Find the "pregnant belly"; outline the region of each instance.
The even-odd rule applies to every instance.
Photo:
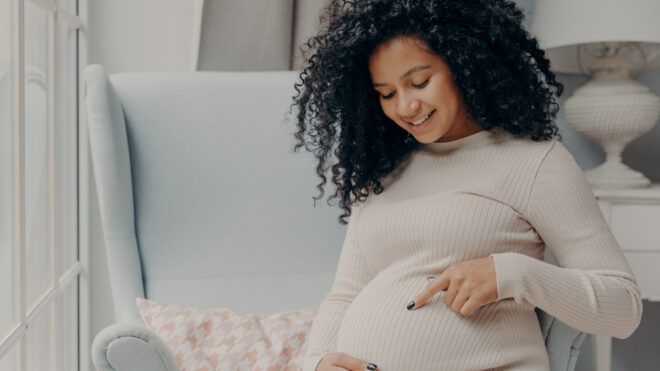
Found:
[[[503,366],[508,362],[521,361],[508,359],[510,354],[523,354],[527,357],[535,357],[541,365],[547,356],[533,305],[519,304],[512,300],[503,300],[486,305],[470,316],[464,316],[454,312],[444,303],[445,290],[436,294],[422,307],[410,312],[405,306],[423,289],[427,281],[423,276],[388,281],[377,276],[360,292],[346,312],[340,327],[337,340],[337,350],[377,364],[381,371],[426,370],[481,370]],[[510,353],[511,348],[518,349]]]

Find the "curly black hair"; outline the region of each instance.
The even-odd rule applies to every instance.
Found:
[[[378,45],[396,36],[412,36],[426,42],[434,53],[441,56],[451,70],[455,83],[463,97],[469,113],[484,130],[501,127],[518,137],[529,136],[533,141],[548,140],[559,133],[554,119],[559,109],[550,86],[555,86],[557,97],[562,94],[563,86],[549,69],[549,61],[535,39],[521,26],[525,15],[511,0],[333,0],[320,14],[320,31],[299,47],[306,64],[294,86],[297,93],[290,108],[298,106],[295,152],[304,145],[319,160],[316,170],[322,181],[317,187],[321,193],[315,201],[323,197],[328,158],[334,152],[338,162],[331,166],[333,182],[338,188],[329,199],[340,197],[340,207],[346,212],[338,217],[340,224],[348,224],[343,218],[351,215],[351,205],[366,198],[372,190],[377,195],[384,190],[382,182],[407,156],[422,144],[414,140],[407,140],[408,133],[384,115],[377,94],[373,89],[367,61]],[[311,142],[305,142],[306,135],[311,138]]]

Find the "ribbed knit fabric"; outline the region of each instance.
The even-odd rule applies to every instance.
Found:
[[[381,371],[494,370],[549,370],[549,360],[534,307],[538,307],[569,325],[584,332],[626,338],[632,334],[641,320],[642,304],[637,282],[604,217],[582,171],[568,150],[557,140],[535,142],[528,138],[519,138],[498,127],[494,133],[485,130],[453,141],[424,144],[420,150],[412,153],[384,183],[385,189],[380,195],[371,194],[366,201],[353,207],[332,288],[321,304],[308,337],[303,371],[314,371],[322,355],[332,352],[343,352],[376,364]],[[493,255],[497,277],[498,301],[483,306],[470,317],[455,313],[444,302],[445,291],[438,292],[422,307],[410,312],[405,306],[425,288],[429,274],[436,276],[455,263]],[[547,246],[557,265],[542,261]]]

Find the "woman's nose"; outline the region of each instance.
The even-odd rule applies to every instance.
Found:
[[[415,117],[418,112],[420,107],[420,102],[416,99],[404,99],[406,98],[400,100],[398,107],[399,115],[404,118],[411,119]]]

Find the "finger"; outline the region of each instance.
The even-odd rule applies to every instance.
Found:
[[[355,359],[355,360],[348,365],[347,366],[343,366],[341,367],[346,367],[347,370],[354,371],[379,370],[375,364],[362,360]]]
[[[457,313],[461,315],[460,311],[463,306],[469,299],[469,295],[466,290],[459,290],[459,292],[453,302],[451,306],[452,310]]]
[[[465,316],[469,316],[475,313],[484,303],[483,303],[479,300],[478,300],[476,296],[471,296],[465,303],[460,310],[460,314],[464,315]]]
[[[434,294],[440,291],[446,290],[450,285],[451,281],[451,278],[446,269],[444,272],[443,272],[438,276],[430,281],[430,285],[434,293]]]
[[[456,281],[450,283],[449,288],[448,286],[447,291],[444,301],[447,307],[452,307],[453,302],[454,302],[459,291],[459,283]]]
[[[340,355],[342,355],[339,353],[334,353],[331,357],[332,363],[328,365],[327,366],[328,371],[346,371],[351,369],[343,367],[339,365],[338,364]]]
[[[443,290],[446,290],[449,286],[451,281],[450,276],[447,269],[438,276],[431,281],[432,284],[436,290],[436,292]]]
[[[340,353],[334,363],[336,365],[352,371],[377,370],[377,366],[376,365],[365,360],[359,359],[348,354],[344,353]]]
[[[426,304],[429,299],[438,292],[444,289],[448,284],[448,275],[443,272],[440,276],[436,277],[429,281],[422,293],[415,297],[407,306],[407,310],[414,310],[419,308]]]
[[[417,296],[405,306],[409,310],[414,310],[424,305],[425,303],[434,293],[432,290],[432,288],[429,283],[425,288],[423,292]]]

